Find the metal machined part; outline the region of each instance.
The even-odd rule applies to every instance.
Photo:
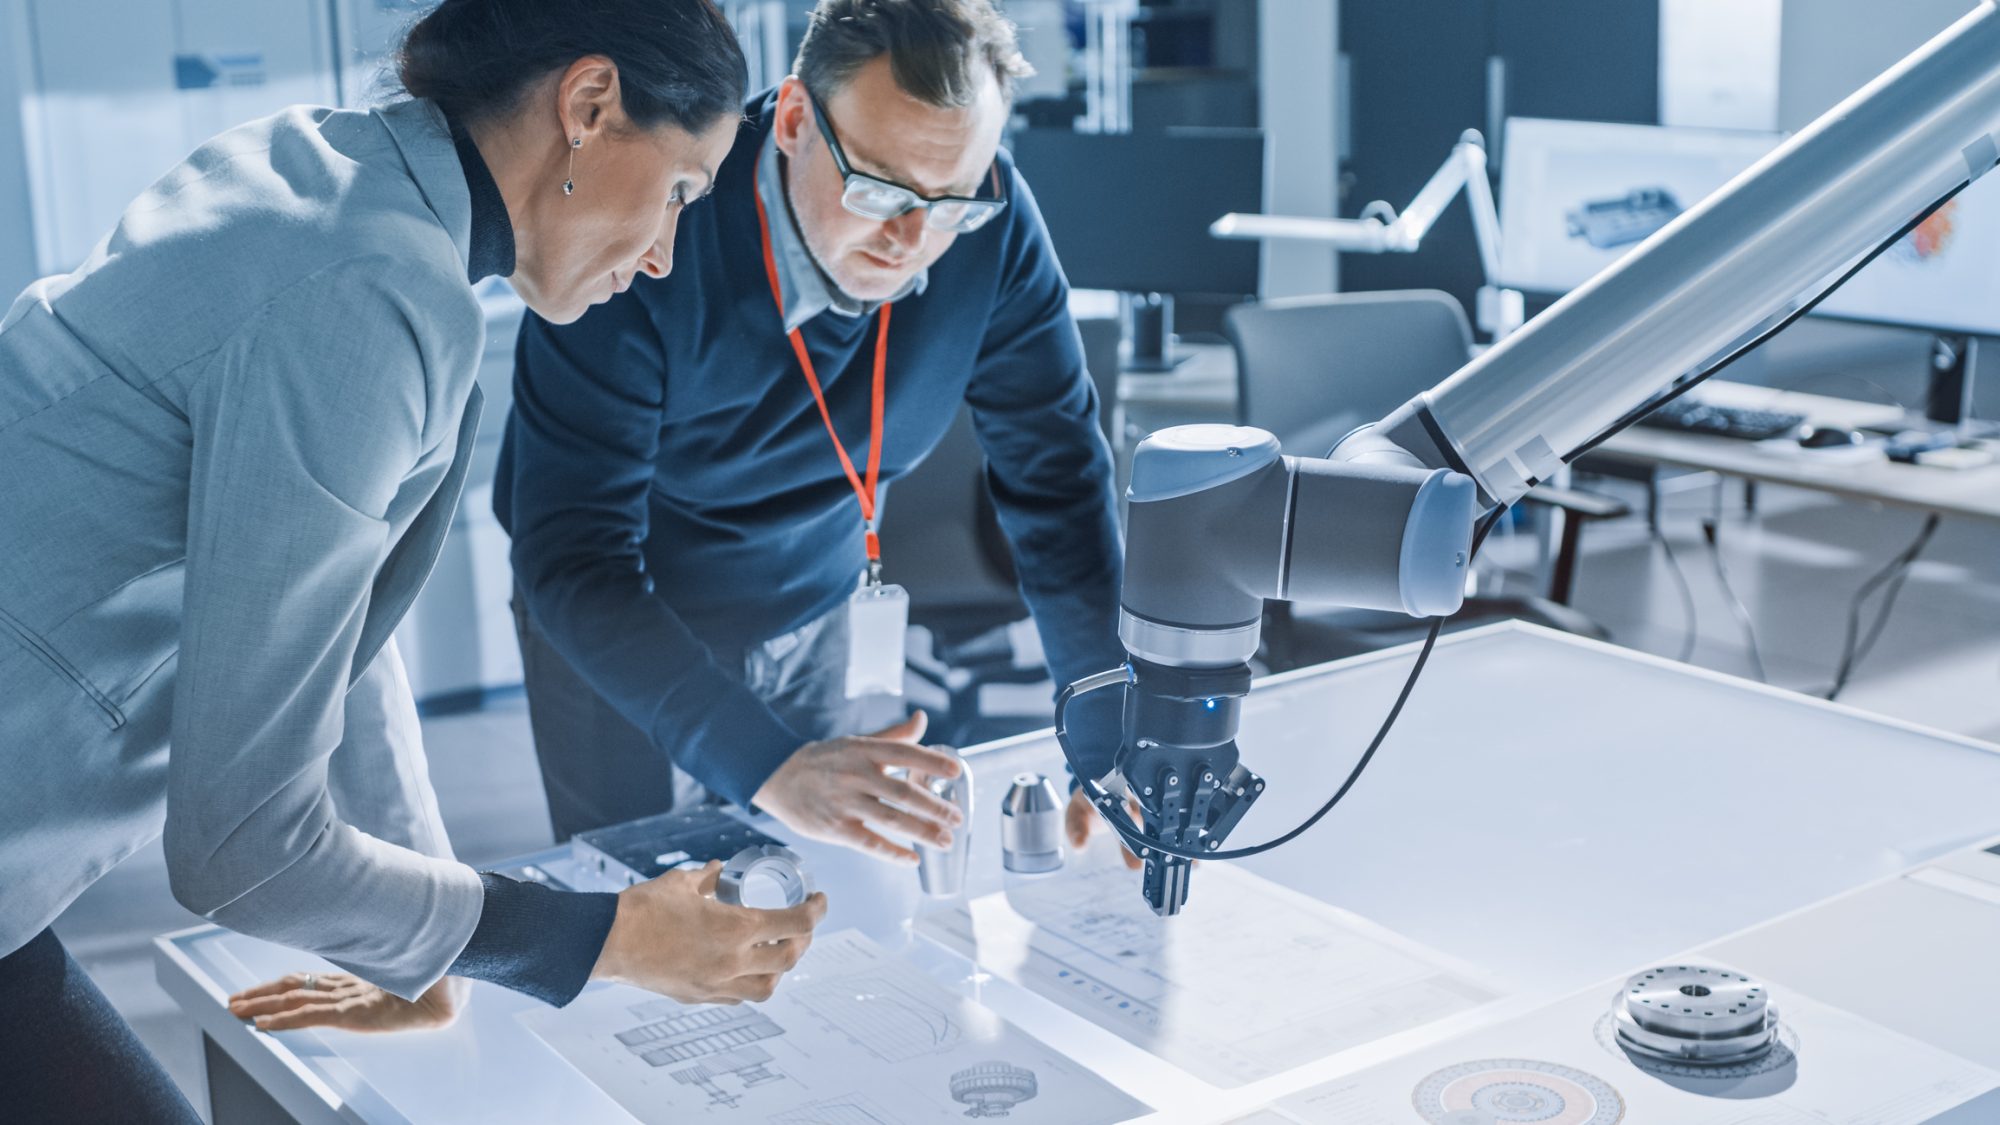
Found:
[[[717,882],[716,900],[731,905],[745,905],[744,890],[747,882],[753,877],[769,879],[780,888],[784,896],[784,908],[799,905],[813,894],[813,884],[801,858],[789,849],[775,845],[757,845],[740,850],[725,863]]]
[[[1687,1064],[1722,1066],[1752,1061],[1769,1054],[1778,1042],[1778,1011],[1762,983],[1738,973],[1708,967],[1679,965],[1652,969],[1632,977],[1618,996],[1614,1011],[1617,1040],[1627,1050],[1650,1059]]]
[[[1261,619],[1237,626],[1217,629],[1194,629],[1167,625],[1141,618],[1121,608],[1119,622],[1120,639],[1129,653],[1166,665],[1199,667],[1224,666],[1245,662],[1254,657],[1261,643]]]
[[[1002,840],[1003,864],[1007,871],[1019,873],[1041,873],[1056,870],[1063,865],[1063,803],[1053,783],[1039,773],[1023,773],[1015,777],[1002,803]]]
[[[933,898],[951,898],[963,893],[972,835],[972,778],[969,766],[963,766],[958,778],[933,778],[928,785],[930,793],[958,807],[964,819],[959,829],[954,832],[953,846],[941,849],[918,840],[915,846],[919,859],[919,877],[923,894]]]

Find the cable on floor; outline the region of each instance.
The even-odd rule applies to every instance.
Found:
[[[1842,655],[1833,683],[1824,697],[1829,700],[1835,700],[1846,687],[1853,672],[1872,649],[1885,627],[1898,597],[1914,564],[1938,528],[1942,518],[1936,513],[1930,513],[1910,545],[1889,560],[1858,589],[1850,603]],[[1883,602],[1863,641],[1860,621],[1866,600],[1879,587],[1886,584]]]
[[[1744,634],[1754,675],[1759,682],[1768,684],[1770,680],[1762,657],[1753,619],[1746,606],[1736,593],[1719,544],[1719,520],[1705,519],[1702,524],[1703,533],[1717,577],[1726,601]]]

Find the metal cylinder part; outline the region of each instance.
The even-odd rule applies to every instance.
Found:
[[[964,818],[960,827],[955,831],[952,848],[939,848],[919,841],[914,845],[919,858],[918,871],[923,894],[935,898],[953,898],[963,893],[972,836],[972,779],[970,768],[962,766],[962,773],[956,779],[933,778],[927,787],[932,794],[958,807]]]
[[[1001,834],[1004,868],[1015,873],[1043,873],[1061,868],[1063,861],[1063,802],[1054,784],[1046,777],[1037,773],[1023,773],[1015,777],[1003,801]]]
[[[1680,1063],[1719,1066],[1753,1061],[1767,1055],[1778,1042],[1778,1011],[1762,984],[1740,974],[1713,968],[1681,965],[1657,968],[1633,976],[1619,995],[1614,1012],[1617,1038],[1625,1049],[1649,1058]]]
[[[717,883],[716,900],[729,905],[753,905],[745,901],[746,884],[757,879],[765,879],[777,886],[783,896],[783,908],[802,904],[813,892],[813,884],[801,858],[789,849],[775,845],[757,845],[740,850],[725,863]]]

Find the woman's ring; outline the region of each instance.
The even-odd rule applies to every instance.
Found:
[[[304,979],[304,986],[306,990],[318,990],[319,986],[317,974],[313,973],[306,973]]]

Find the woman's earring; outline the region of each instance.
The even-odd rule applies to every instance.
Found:
[[[575,187],[573,178],[574,174],[574,161],[576,150],[582,145],[581,137],[571,139],[571,150],[569,158],[569,167],[568,176],[562,186],[564,195],[569,196],[573,195]]]

